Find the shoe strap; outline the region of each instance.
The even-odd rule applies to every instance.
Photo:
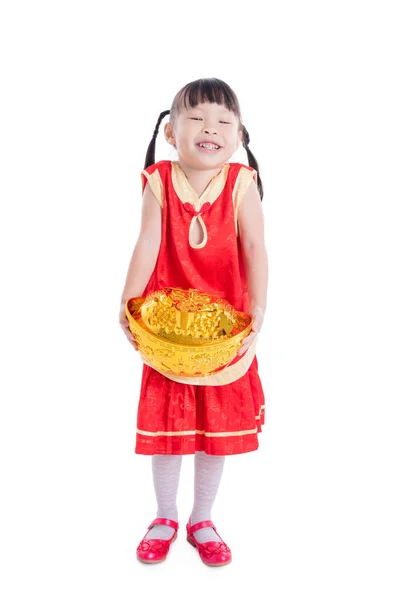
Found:
[[[155,518],[150,525],[149,529],[153,527],[153,526],[157,524],[161,524],[169,526],[175,529],[177,531],[179,527],[178,522],[175,521],[167,518]]]
[[[211,520],[207,520],[205,521],[199,522],[193,525],[189,525],[189,533],[191,534],[199,530],[208,527],[212,527],[216,532],[216,528]]]

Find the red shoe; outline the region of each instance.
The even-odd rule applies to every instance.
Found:
[[[165,518],[156,518],[151,523],[145,535],[147,535],[148,531],[156,524],[163,524],[174,528],[175,532],[171,539],[167,540],[159,539],[148,539],[144,537],[140,543],[136,551],[137,558],[142,562],[152,564],[161,562],[165,560],[169,551],[170,544],[176,539],[179,525],[175,521]]]
[[[222,566],[230,563],[232,559],[232,555],[228,546],[221,540],[220,542],[216,541],[211,541],[203,543],[198,543],[192,534],[201,529],[207,527],[212,527],[217,534],[217,531],[212,521],[208,520],[201,522],[199,522],[191,526],[189,521],[186,526],[187,534],[187,541],[192,545],[197,548],[201,559],[207,566]]]

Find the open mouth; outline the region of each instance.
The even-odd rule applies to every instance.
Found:
[[[215,152],[220,149],[220,146],[212,143],[208,143],[204,142],[205,143],[200,143],[196,145],[201,148],[203,150],[211,152]]]

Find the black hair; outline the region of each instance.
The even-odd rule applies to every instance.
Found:
[[[201,103],[208,102],[223,105],[237,116],[239,123],[239,128],[242,132],[242,142],[247,154],[249,166],[253,168],[257,171],[257,185],[261,200],[263,199],[263,188],[260,176],[258,163],[249,148],[250,138],[249,134],[242,122],[241,113],[238,98],[230,86],[220,79],[215,78],[199,79],[186,84],[176,95],[174,99],[170,110],[163,111],[159,116],[152,138],[147,150],[144,169],[155,163],[155,146],[160,124],[166,115],[170,113],[170,121],[172,122],[182,106],[186,108],[190,107],[194,107]]]

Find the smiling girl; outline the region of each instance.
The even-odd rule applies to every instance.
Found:
[[[203,562],[210,566],[222,566],[231,562],[232,554],[211,520],[211,509],[217,494],[226,456],[251,452],[259,448],[258,435],[264,422],[265,401],[255,350],[258,334],[263,324],[267,301],[268,261],[264,238],[264,221],[261,203],[263,192],[258,165],[249,148],[249,133],[243,124],[237,96],[225,82],[215,78],[196,80],[184,86],[174,98],[171,109],[160,114],[147,152],[144,170],[141,174],[143,197],[141,230],[130,263],[121,299],[119,321],[130,343],[137,349],[125,315],[125,302],[132,297],[143,297],[165,287],[194,288],[225,299],[238,311],[250,313],[254,320],[252,331],[244,340],[237,356],[226,368],[212,375],[197,378],[177,376],[159,372],[144,362],[138,408],[135,453],[152,456],[152,470],[157,503],[157,517],[151,523],[137,550],[137,558],[143,562],[154,563],[165,560],[179,527],[176,501],[183,454],[194,454],[194,504],[186,526],[187,540],[196,547]],[[169,119],[164,128],[165,139],[177,152],[178,160],[162,160],[155,163],[155,144],[161,122],[168,113]],[[246,148],[249,165],[229,161],[241,144]]]

